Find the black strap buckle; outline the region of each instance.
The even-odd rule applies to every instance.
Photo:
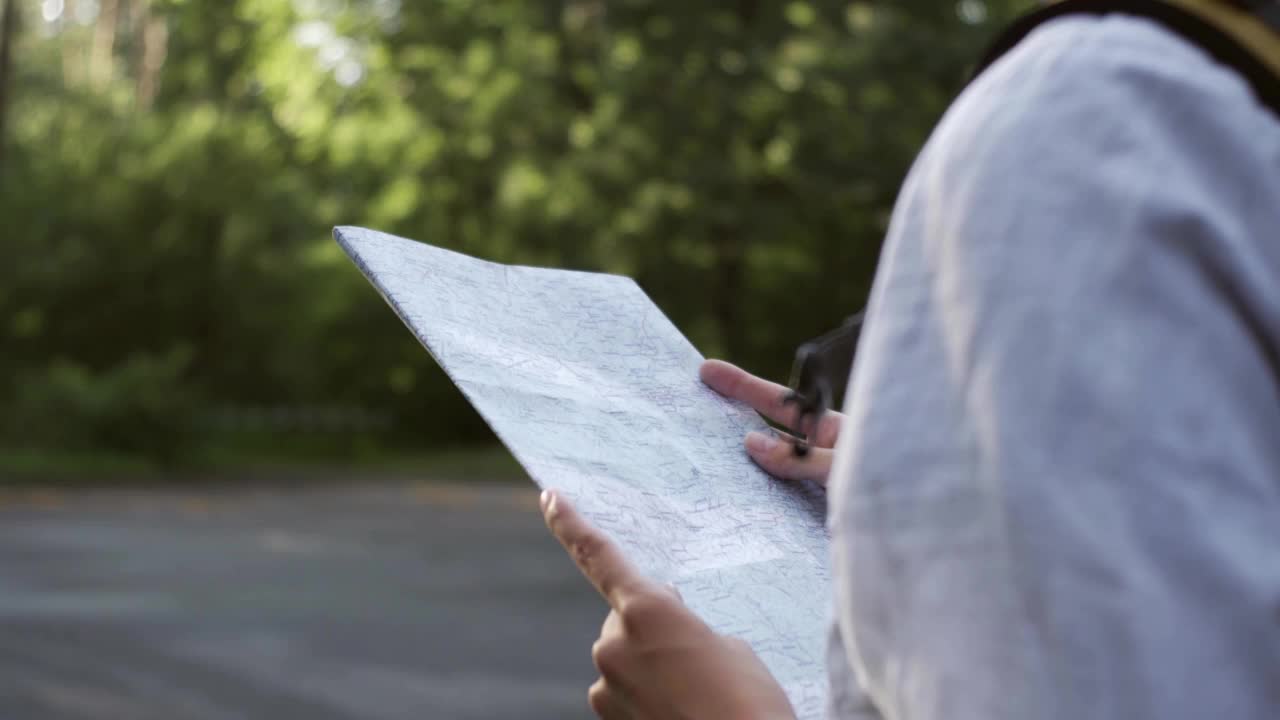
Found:
[[[835,398],[843,393],[848,381],[865,313],[860,312],[848,318],[839,328],[803,344],[797,349],[789,391],[784,400],[785,404],[794,404],[798,411],[795,423],[791,429],[797,439],[793,444],[793,453],[799,457],[807,456],[810,442],[824,413],[831,408]]]

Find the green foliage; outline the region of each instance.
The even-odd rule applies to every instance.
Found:
[[[55,361],[41,371],[29,372],[19,379],[12,417],[18,424],[8,429],[11,436],[23,440],[27,447],[66,450],[102,449],[144,455],[164,461],[174,460],[190,440],[190,425],[196,400],[182,378],[190,359],[187,353],[176,351],[160,356],[136,354],[107,370],[98,373],[68,361]]]
[[[634,276],[702,350],[777,377],[786,372],[793,347],[862,306],[897,187],[912,158],[991,33],[1026,3],[1018,0],[938,0],[692,3],[673,0],[436,0],[412,3],[383,0],[122,0],[114,23],[72,13],[46,23],[35,0],[25,2],[0,175],[0,376],[11,427],[36,427],[57,413],[81,429],[58,440],[173,453],[169,413],[206,412],[201,397],[218,406],[304,404],[368,407],[394,417],[389,434],[415,446],[485,438],[484,426],[331,242],[328,226],[359,223],[496,260],[621,272]],[[156,436],[147,442],[106,433],[107,416]]]

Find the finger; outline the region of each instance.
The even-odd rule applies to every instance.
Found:
[[[674,598],[683,604],[683,596],[679,589],[675,583],[666,583],[665,588]]]
[[[592,662],[603,678],[612,683],[614,688],[621,689],[624,681],[628,675],[627,671],[629,655],[627,640],[620,636],[608,637],[603,636],[591,645],[591,656]]]
[[[619,610],[630,596],[647,591],[649,583],[602,532],[588,523],[564,497],[552,491],[544,491],[540,500],[545,520],[552,533],[572,557],[580,570],[612,608]]]
[[[633,717],[628,707],[628,703],[623,695],[610,686],[604,678],[600,678],[588,689],[588,704],[596,715],[604,720],[629,720]]]
[[[791,429],[799,431],[796,427],[799,417],[796,405],[786,403],[785,399],[790,391],[787,387],[755,376],[729,363],[719,360],[707,360],[700,366],[700,377],[703,382],[717,392],[731,399],[742,401],[764,416]],[[834,447],[843,417],[841,413],[830,411],[823,414],[812,434],[811,443],[819,447]]]
[[[812,447],[802,456],[796,456],[793,447],[794,441],[789,440],[776,433],[751,432],[747,435],[745,443],[749,456],[767,472],[776,477],[792,480],[810,480],[826,485],[834,454],[832,449]]]
[[[611,610],[602,625],[600,635],[600,640],[606,640],[621,636],[623,632],[623,629],[620,614],[615,610]]]

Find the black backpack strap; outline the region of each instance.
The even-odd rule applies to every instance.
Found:
[[[1000,36],[979,63],[973,74],[974,78],[1028,35],[1039,25],[1059,17],[1082,14],[1099,16],[1114,13],[1120,13],[1150,19],[1203,50],[1220,63],[1234,68],[1247,82],[1260,102],[1269,107],[1280,120],[1280,76],[1232,36],[1188,10],[1162,0],[1065,0],[1051,4],[1020,18]],[[1262,21],[1280,28],[1280,3],[1275,0],[1241,0]]]
[[[1245,7],[1247,9],[1258,17],[1275,31],[1280,33],[1280,0],[1242,0]]]

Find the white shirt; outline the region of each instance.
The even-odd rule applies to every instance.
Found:
[[[1259,104],[1239,75],[1150,21],[1113,15],[1058,19],[1041,27],[966,90],[940,124],[905,183],[885,245],[855,368],[829,493],[837,617],[830,650],[832,717],[919,720],[1280,718],[1280,120]]]

